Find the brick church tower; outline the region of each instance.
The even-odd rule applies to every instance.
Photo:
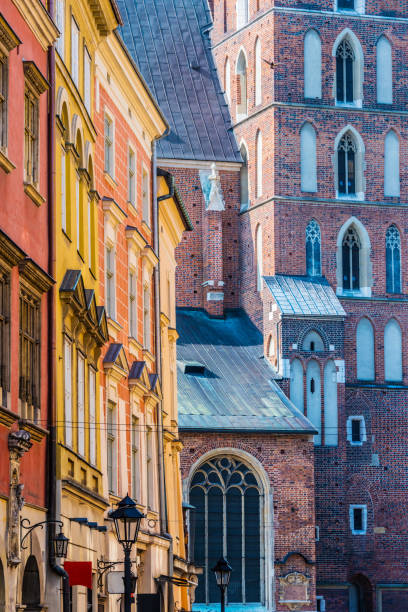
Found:
[[[229,106],[236,138],[244,163],[241,172],[240,249],[240,304],[264,334],[265,353],[275,369],[280,386],[319,431],[315,438],[317,588],[319,610],[338,612],[404,611],[408,609],[407,469],[408,365],[407,343],[408,315],[407,130],[408,2],[404,0],[213,0],[210,4],[213,18],[212,49]]]

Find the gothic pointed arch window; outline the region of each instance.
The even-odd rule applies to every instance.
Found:
[[[242,143],[240,148],[240,152],[243,162],[240,169],[240,190],[241,210],[245,210],[249,205],[249,191],[248,168],[248,154],[247,149],[244,143]]]
[[[220,455],[209,460],[198,468],[193,477],[190,487],[190,503],[196,508],[195,527],[189,538],[192,543],[194,562],[204,567],[204,572],[199,581],[195,594],[195,602],[203,604],[215,603],[219,601],[219,590],[211,571],[220,556],[225,556],[233,568],[228,591],[228,603],[253,604],[262,604],[261,584],[263,565],[262,561],[263,521],[263,489],[258,477],[241,459],[228,455]]]
[[[322,81],[321,68],[322,60],[321,39],[316,30],[312,29],[306,33],[304,40],[304,98],[320,99],[322,96],[322,88],[321,79]]]
[[[343,238],[342,249],[342,263],[343,285],[343,290],[359,290],[360,286],[360,253],[361,243],[358,235],[354,227],[350,226],[347,230]]]
[[[354,75],[355,53],[350,41],[346,38],[344,38],[337,47],[336,54],[336,101],[342,103],[353,103],[354,99]]]
[[[316,220],[312,219],[308,224],[306,228],[306,274],[309,276],[321,276],[321,234],[320,227]]]
[[[340,140],[337,151],[338,161],[338,194],[351,195],[356,193],[356,158],[357,148],[356,143],[352,135],[348,131]]]
[[[387,293],[401,293],[401,248],[400,233],[395,225],[391,225],[387,230],[386,235],[386,289]]]
[[[247,63],[245,55],[242,49],[237,59],[236,70],[236,112],[238,121],[242,119],[247,116]]]

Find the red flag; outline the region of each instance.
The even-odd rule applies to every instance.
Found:
[[[65,571],[69,574],[69,586],[79,585],[87,587],[92,590],[92,562],[88,561],[79,562],[71,561],[65,561],[64,566]]]

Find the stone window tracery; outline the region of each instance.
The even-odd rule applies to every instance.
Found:
[[[353,227],[350,227],[345,234],[342,245],[342,262],[343,284],[343,290],[358,290],[360,287],[360,251],[361,245],[359,237]]]
[[[342,138],[338,146],[338,190],[340,194],[356,194],[356,156],[357,148],[354,140],[351,135],[347,133]]]
[[[344,103],[354,101],[354,97],[353,76],[355,56],[353,48],[348,39],[344,39],[339,45],[336,52],[336,101]]]
[[[241,459],[226,455],[222,455],[209,460],[198,468],[192,480],[190,488],[190,503],[196,507],[196,521],[193,535],[194,561],[204,566],[204,574],[196,590],[196,603],[216,603],[220,597],[211,569],[221,555],[226,556],[234,569],[228,590],[228,603],[253,603],[261,601],[261,540],[262,526],[261,513],[262,487],[252,470]]]
[[[401,293],[401,250],[400,233],[395,225],[391,225],[387,230],[386,235],[386,289],[387,293]]]
[[[321,236],[320,227],[316,220],[312,219],[308,224],[306,228],[306,274],[309,276],[321,276]]]

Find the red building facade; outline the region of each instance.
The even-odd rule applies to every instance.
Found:
[[[1,326],[1,373],[0,446],[3,459],[0,470],[1,518],[2,530],[0,536],[0,608],[13,611],[20,605],[40,605],[45,599],[45,533],[33,532],[30,546],[20,544],[20,519],[26,519],[32,524],[46,519],[47,487],[46,455],[48,408],[48,344],[49,334],[47,293],[54,284],[49,272],[48,144],[49,146],[47,100],[48,81],[47,48],[56,39],[57,31],[41,2],[32,2],[32,20],[28,26],[24,1],[18,7],[10,1],[2,4],[0,19],[0,188],[2,203],[0,212]],[[27,580],[28,574],[34,579],[29,589]]]
[[[240,303],[264,333],[265,353],[281,379],[281,386],[321,433],[315,440],[316,507],[318,605],[327,610],[402,610],[407,606],[406,549],[403,507],[407,496],[401,476],[405,469],[407,389],[405,335],[407,327],[406,308],[407,279],[404,273],[406,257],[406,93],[404,87],[406,57],[407,5],[399,3],[361,2],[316,3],[312,4],[227,2],[214,4],[213,52],[230,107],[236,137],[247,166],[241,173],[240,255]]]

